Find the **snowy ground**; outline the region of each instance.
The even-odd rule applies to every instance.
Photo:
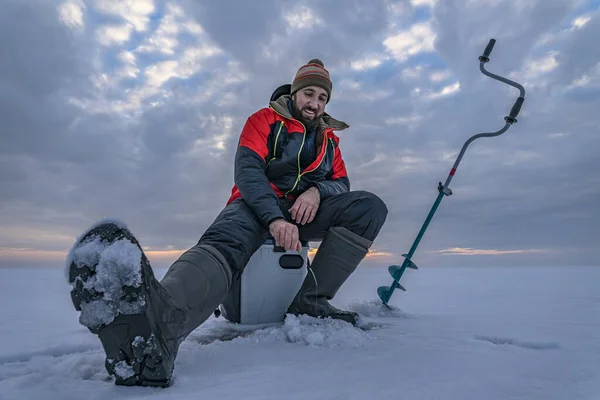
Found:
[[[71,305],[62,269],[0,269],[0,399],[169,399],[385,399],[543,399],[600,400],[600,268],[475,268],[453,269],[423,268],[417,271],[408,271],[402,281],[409,292],[396,292],[391,303],[398,307],[392,312],[386,312],[377,304],[375,290],[381,284],[391,284],[391,279],[384,269],[363,269],[355,273],[339,293],[334,303],[361,312],[376,328],[366,331],[355,329],[347,324],[292,320],[283,326],[266,328],[232,340],[210,342],[215,336],[228,337],[223,332],[231,325],[213,317],[191,335],[182,346],[175,370],[173,386],[167,389],[117,387],[107,379],[100,342],[77,322],[77,315]]]

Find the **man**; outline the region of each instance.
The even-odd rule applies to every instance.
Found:
[[[248,260],[270,235],[288,251],[301,250],[300,241],[322,241],[305,281],[288,309],[289,313],[342,319],[354,324],[358,315],[332,307],[329,302],[365,256],[385,221],[388,211],[383,201],[373,194],[363,191],[350,191],[350,183],[335,132],[349,127],[324,112],[331,97],[332,85],[329,74],[321,61],[314,59],[299,69],[287,93],[273,97],[268,108],[261,109],[248,118],[241,133],[235,158],[235,181],[228,203],[197,243],[174,262],[160,282],[154,276],[150,265],[134,235],[121,223],[107,221],[92,227],[77,240],[67,259],[72,298],[76,309],[81,311],[80,322],[100,338],[106,354],[106,367],[109,373],[116,375],[116,384],[168,386],[179,347],[188,335],[208,318],[226,296],[234,279],[239,279]]]

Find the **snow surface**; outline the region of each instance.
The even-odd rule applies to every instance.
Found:
[[[194,332],[182,346],[176,363],[173,384],[169,389],[116,387],[104,369],[104,354],[96,337],[78,323],[78,316],[70,302],[69,287],[59,269],[0,269],[0,399],[86,399],[238,399],[458,399],[462,400],[527,399],[600,399],[600,268],[509,268],[424,268],[406,273],[402,281],[408,291],[394,293],[391,310],[381,307],[376,298],[376,287],[392,282],[385,269],[359,269],[340,291],[333,304],[360,312],[370,330],[360,330],[340,321],[319,321],[309,318],[291,318],[283,325],[268,325],[260,328],[240,327],[213,317]],[[166,272],[160,269],[156,274],[160,277]]]

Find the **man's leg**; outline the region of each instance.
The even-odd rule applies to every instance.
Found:
[[[228,293],[234,280],[238,279],[253,253],[260,247],[266,238],[267,231],[262,225],[248,205],[242,199],[238,199],[224,208],[211,225],[204,233],[196,245],[184,253],[169,269],[163,278],[161,283],[179,304],[184,305],[188,313],[186,321],[181,334],[186,336],[199,326],[212,314]],[[197,268],[206,262],[208,252],[213,256],[219,258],[221,264],[226,265],[228,270],[228,278],[226,286],[222,281],[212,279],[208,276],[203,276]]]
[[[388,210],[383,201],[374,194],[363,191],[353,191],[345,194],[333,196],[323,200],[313,221],[306,225],[299,225],[299,233],[301,240],[322,240],[311,266],[312,273],[308,274],[302,286],[288,310],[291,314],[306,314],[318,317],[330,317],[356,323],[357,314],[340,310],[332,306],[329,302],[364,258],[386,220]]]
[[[205,232],[200,239],[198,244],[209,245],[215,248],[224,256],[231,268],[234,278],[241,275],[245,266],[255,251],[262,245],[269,235],[268,230],[264,227],[244,200],[240,198],[235,200],[221,211],[213,223]]]
[[[237,199],[224,209],[211,226],[202,236],[198,243],[202,245],[208,245],[214,247],[225,257],[232,269],[232,283],[226,297],[220,302],[222,315],[228,320],[240,322],[241,275],[251,257],[265,241],[268,236],[268,231],[243,199]]]
[[[376,195],[366,191],[353,191],[346,193],[330,197],[322,200],[314,219],[311,223],[304,225],[299,225],[299,232],[301,240],[313,240],[311,241],[323,240],[327,233],[331,227],[342,227],[361,237],[370,241],[374,241],[378,235],[387,217],[388,210],[384,202]]]
[[[240,271],[250,255],[259,246],[264,230],[255,220],[245,203],[238,201],[225,208],[197,244],[185,252],[173,264],[160,282],[155,278],[150,264],[137,240],[127,228],[119,223],[105,222],[91,228],[78,239],[68,256],[69,280],[72,286],[71,295],[75,308],[81,312],[80,322],[100,338],[106,354],[106,368],[109,373],[116,376],[116,383],[122,385],[169,386],[175,360],[179,346],[191,332],[209,317],[228,292],[232,282],[232,274]]]
[[[169,386],[179,345],[186,338],[182,327],[186,325],[194,302],[201,304],[221,289],[227,287],[231,279],[229,268],[223,258],[209,248],[195,249],[193,257],[188,251],[179,259],[192,259],[186,273],[200,282],[196,285],[199,290],[194,299],[186,292],[177,299],[173,290],[169,291],[159,283],[139,242],[124,224],[110,221],[104,221],[88,230],[76,242],[67,259],[73,304],[80,313],[79,322],[99,337],[106,355],[105,367],[108,373],[115,376],[115,383],[119,385]],[[188,287],[178,289],[188,292]],[[209,294],[203,293],[208,288]]]

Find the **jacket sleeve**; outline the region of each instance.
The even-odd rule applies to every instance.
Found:
[[[335,146],[333,167],[330,178],[326,180],[317,182],[315,185],[319,190],[321,199],[340,194],[345,193],[350,191],[350,183],[339,145]]]
[[[235,157],[234,174],[234,181],[243,198],[267,229],[270,222],[278,218],[285,218],[279,206],[279,201],[265,174],[266,168],[265,159],[268,153],[267,139],[270,131],[270,126],[267,119],[265,111],[259,111],[249,117],[242,131]]]

